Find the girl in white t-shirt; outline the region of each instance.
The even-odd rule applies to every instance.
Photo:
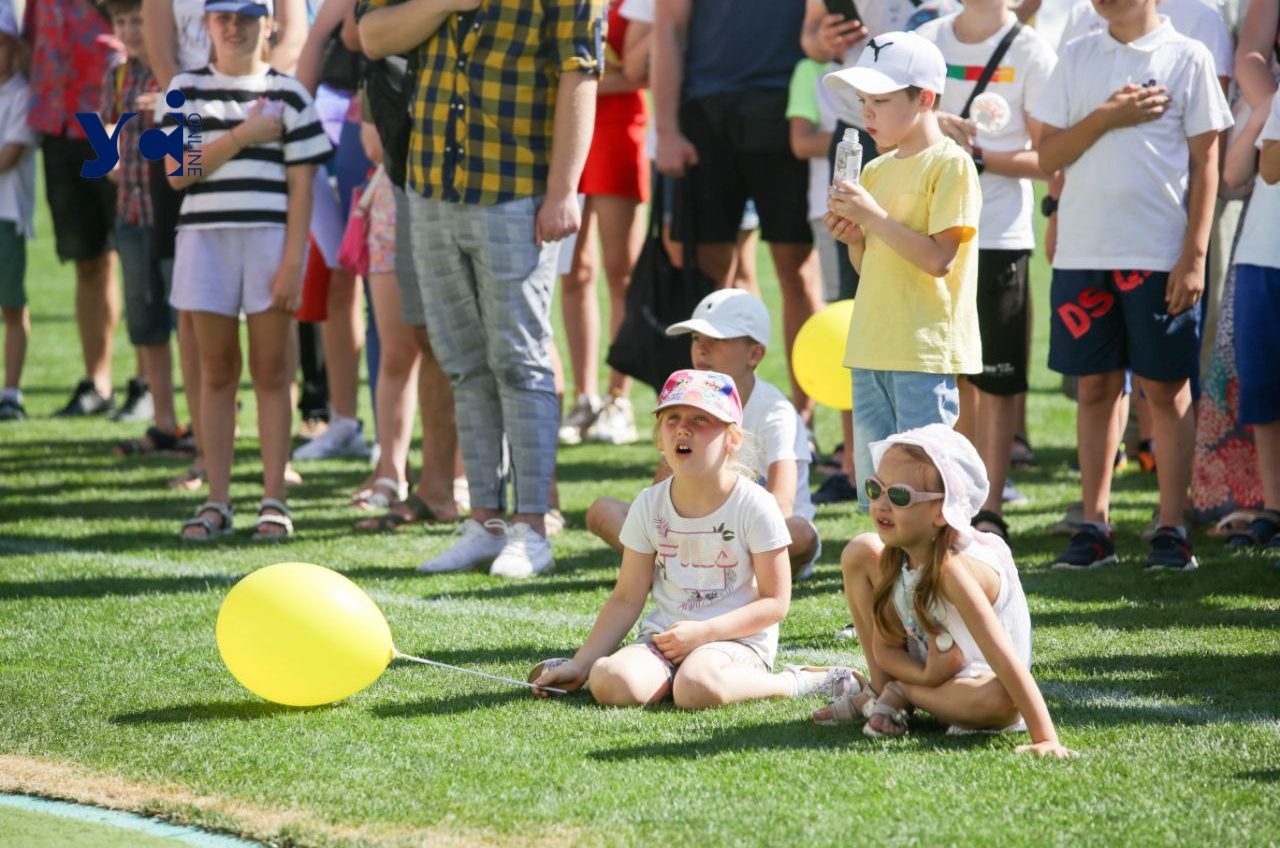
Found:
[[[871,680],[857,676],[847,692],[812,717],[820,724],[838,724],[866,717],[865,734],[873,737],[905,735],[911,706],[923,708],[961,733],[972,730],[1030,729],[1032,744],[1017,749],[1041,755],[1070,756],[1071,752],[1061,745],[1041,694],[1030,673],[1030,621],[1026,601],[1008,546],[995,534],[975,531],[969,522],[989,493],[984,464],[970,442],[948,426],[933,423],[871,444],[877,474],[865,480],[877,533],[858,536],[846,548],[842,559],[846,598],[859,634],[871,634],[864,645]]]
[[[743,443],[741,400],[731,377],[717,372],[684,370],[671,374],[658,399],[655,441],[673,472],[671,477],[643,491],[632,504],[621,534],[624,552],[616,587],[600,613],[585,644],[572,659],[547,660],[535,668],[529,679],[539,686],[575,690],[589,682],[593,698],[602,705],[631,706],[653,704],[670,696],[679,708],[697,709],[762,698],[838,693],[837,687],[852,679],[850,670],[788,666],[783,674],[771,674],[777,647],[778,625],[789,609],[791,586],[786,522],[771,494],[737,471],[734,461]],[[641,624],[638,639],[615,651],[641,614],[650,595],[654,605]]]

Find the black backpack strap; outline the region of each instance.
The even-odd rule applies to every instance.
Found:
[[[976,83],[974,88],[959,115],[963,119],[968,119],[973,101],[983,92],[990,82],[999,64],[1024,26],[1020,21],[1016,21],[997,45]]]

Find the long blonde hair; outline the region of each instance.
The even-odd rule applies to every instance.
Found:
[[[923,563],[910,601],[916,623],[932,636],[943,630],[931,612],[940,598],[939,588],[942,564],[955,548],[957,537],[955,529],[948,525],[941,529],[935,537],[929,562]],[[896,583],[906,563],[906,552],[900,547],[886,546],[880,556],[880,577],[873,592],[873,613],[876,626],[887,641],[897,642],[906,640],[905,629],[897,614],[890,615]],[[944,489],[941,475],[925,451],[915,445],[895,444],[889,450],[900,450],[916,461],[928,467],[929,487],[936,492]]]

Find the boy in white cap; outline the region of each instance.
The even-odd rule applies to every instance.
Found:
[[[36,134],[28,122],[30,87],[19,69],[20,38],[12,0],[0,0],[0,310],[3,314],[5,330],[4,382],[0,402],[0,421],[26,418],[19,385],[30,329],[30,322],[25,291],[26,240],[34,235],[33,216],[35,201],[35,156]]]
[[[701,300],[690,319],[668,327],[668,335],[690,334],[692,338],[692,362],[697,370],[722,372],[733,378],[743,402],[743,428],[749,438],[738,460],[752,471],[754,478],[774,496],[784,516],[792,541],[788,548],[795,580],[808,578],[821,551],[821,540],[812,521],[815,511],[809,492],[809,464],[811,459],[806,430],[794,406],[781,391],[755,374],[771,335],[771,320],[767,309],[760,299],[741,289],[721,289]],[[587,528],[617,551],[623,550],[619,538],[630,504],[618,498],[604,497],[595,501],[586,513]],[[669,468],[661,461],[653,479],[658,483],[670,475]]]
[[[890,32],[871,39],[855,66],[825,76],[825,85],[836,89],[852,87],[862,105],[866,131],[881,149],[897,148],[866,165],[860,185],[841,181],[832,187],[826,224],[837,240],[848,246],[849,257],[861,278],[844,364],[853,370],[855,465],[862,478],[872,471],[870,444],[897,432],[938,422],[953,427],[960,411],[956,375],[981,373],[983,367],[976,300],[978,255],[976,237],[982,199],[975,165],[968,154],[941,131],[935,112],[948,73],[942,54],[934,44],[914,33]],[[865,510],[868,505],[859,485],[859,500]]]

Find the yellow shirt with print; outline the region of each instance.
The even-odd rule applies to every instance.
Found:
[[[892,219],[919,233],[933,235],[952,228],[963,228],[964,234],[949,275],[933,277],[874,235],[868,234],[844,362],[845,367],[873,370],[951,374],[977,374],[983,371],[976,300],[978,248],[976,236],[981,208],[981,192],[976,169],[970,157],[949,138],[912,156],[899,159],[892,151],[867,164],[860,182]]]

